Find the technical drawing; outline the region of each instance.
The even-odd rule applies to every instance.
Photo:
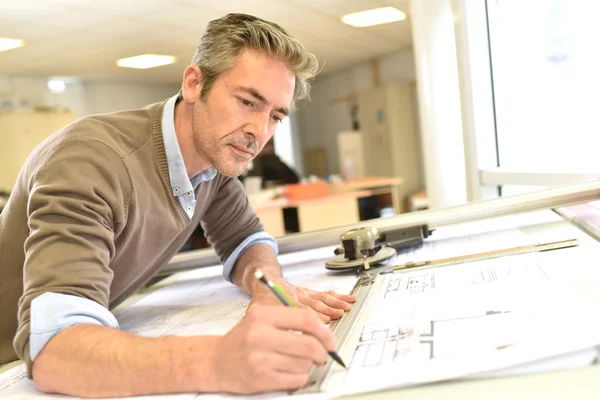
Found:
[[[429,321],[429,328],[420,333],[420,343],[428,346],[429,359],[446,356],[455,355],[462,351],[469,352],[473,352],[475,348],[479,349],[483,347],[493,348],[500,350],[508,347],[513,344],[510,339],[499,342],[495,336],[486,336],[485,332],[490,324],[490,318],[494,319],[493,325],[513,326],[511,318],[514,314],[509,311],[487,311],[485,314],[470,316],[436,320]],[[441,335],[455,338],[451,345],[448,339],[445,340],[446,348],[441,350],[436,347],[437,340],[440,336],[439,331],[441,331]],[[478,340],[471,341],[467,338],[474,338]]]
[[[475,357],[481,354],[493,354],[512,348],[526,340],[532,340],[530,335],[541,323],[534,308],[514,307],[521,302],[515,303],[514,296],[528,299],[529,282],[541,283],[550,281],[537,263],[526,263],[486,262],[478,265],[466,265],[453,268],[386,275],[380,291],[382,295],[374,305],[370,318],[363,327],[350,362],[350,368],[374,370],[381,367],[406,368],[414,362],[418,363]],[[511,297],[498,296],[498,288],[510,291]],[[495,283],[499,285],[493,290],[481,290],[483,285]],[[480,300],[476,304],[468,300],[469,292]]]
[[[473,284],[478,285],[495,282],[506,278],[510,275],[511,271],[511,266],[506,266],[497,265],[493,267],[482,268],[473,272]]]
[[[386,287],[384,297],[393,294],[407,293],[414,294],[422,293],[428,290],[435,288],[435,274],[431,272],[406,277],[408,276],[399,275],[391,277]]]
[[[409,356],[421,361],[445,357],[455,357],[482,352],[501,351],[523,340],[523,334],[534,322],[535,316],[522,313],[515,313],[510,310],[491,310],[477,315],[460,316],[444,319],[432,319],[419,325],[409,322],[410,318],[402,317],[403,323],[391,321],[389,325],[367,324],[363,329],[350,364],[352,368],[365,368],[380,367],[406,361]]]

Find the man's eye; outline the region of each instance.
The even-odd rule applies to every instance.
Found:
[[[281,123],[282,121],[282,119],[277,116],[273,116],[273,121],[274,119],[275,123]]]
[[[253,104],[252,102],[246,99],[240,98],[240,102],[241,101],[243,105],[248,106],[252,106]]]

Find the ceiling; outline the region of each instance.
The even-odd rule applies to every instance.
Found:
[[[322,75],[395,51],[412,47],[409,20],[364,28],[355,28],[339,22],[343,14],[385,6],[394,6],[408,13],[409,0],[96,0],[0,0],[0,36],[24,39],[28,43],[23,47],[0,53],[0,75],[51,76],[75,76],[94,79],[138,80],[161,82],[179,82],[184,69],[188,64],[207,23],[230,12],[249,13],[278,23],[303,43],[308,50],[316,55],[323,66]],[[134,70],[115,66],[117,59],[146,53],[168,54],[177,56],[178,62],[171,65],[145,70]]]

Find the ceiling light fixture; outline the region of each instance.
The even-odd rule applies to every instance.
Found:
[[[403,12],[393,7],[383,7],[381,8],[373,9],[365,11],[348,14],[342,17],[342,22],[355,27],[364,27],[399,21],[406,19],[406,14]]]
[[[136,56],[120,59],[116,62],[119,67],[133,68],[138,69],[146,69],[172,64],[176,62],[176,57],[167,55],[146,54]]]
[[[49,79],[47,83],[48,90],[52,93],[64,93],[66,89],[66,83],[64,80],[58,79]]]
[[[4,37],[0,37],[0,51],[3,51],[13,49],[20,47],[21,47],[25,44],[24,40],[11,38]]]

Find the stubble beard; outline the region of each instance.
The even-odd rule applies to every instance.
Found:
[[[200,131],[199,125],[197,121],[199,110],[194,108],[192,120],[192,126],[196,151],[204,158],[220,173],[228,177],[235,178],[242,174],[251,160],[249,160],[235,153],[225,154],[230,151],[229,144],[235,144],[239,146],[244,146],[254,151],[255,155],[257,146],[255,142],[245,143],[243,144],[233,139],[227,139],[222,143],[212,140],[210,134],[206,134]],[[233,158],[233,162],[228,162],[231,157]]]

